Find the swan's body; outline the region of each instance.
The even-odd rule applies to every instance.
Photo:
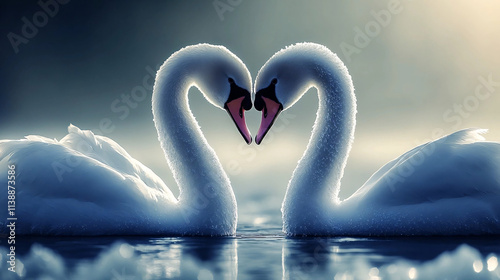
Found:
[[[7,187],[7,174],[9,166],[15,165],[16,209],[16,234],[59,235],[148,235],[152,234],[171,235],[231,235],[235,233],[237,219],[236,202],[229,180],[213,150],[207,143],[188,106],[188,91],[191,86],[197,86],[212,104],[227,109],[247,142],[251,140],[245,125],[243,112],[251,107],[249,92],[236,84],[250,90],[251,84],[250,74],[244,64],[233,54],[223,47],[202,44],[183,48],[168,58],[158,72],[153,93],[153,115],[161,144],[180,190],[179,199],[175,197],[158,176],[131,156],[116,143],[107,137],[97,136],[89,131],[83,131],[74,126],[69,126],[69,134],[59,141],[32,135],[23,140],[0,140],[0,173],[6,175],[0,178],[0,184]],[[7,217],[7,191],[1,192],[0,201],[5,207],[1,210],[2,217]],[[0,232],[6,233],[8,228],[2,223]],[[7,218],[2,218],[4,224]]]
[[[263,112],[262,123],[255,140],[259,144],[281,110],[289,108],[311,87],[317,87],[319,99],[319,108],[310,141],[290,180],[282,207],[284,230],[287,235],[463,235],[500,234],[500,143],[484,142],[479,130],[463,130],[415,148],[387,164],[374,174],[355,194],[342,202],[338,197],[340,182],[354,136],[356,103],[352,81],[345,66],[336,55],[322,45],[304,43],[291,46],[275,54],[260,70],[255,83],[256,94],[255,107]]]

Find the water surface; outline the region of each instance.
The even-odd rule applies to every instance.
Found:
[[[23,276],[1,272],[4,279],[36,278],[51,271],[50,266],[61,269],[60,275],[75,279],[83,279],[89,275],[95,275],[96,279],[262,279],[306,279],[319,277],[334,279],[424,279],[428,273],[437,273],[436,278],[459,273],[458,279],[468,279],[471,275],[477,279],[500,279],[500,270],[496,256],[500,256],[500,237],[465,237],[361,238],[327,237],[289,238],[284,236],[279,224],[240,224],[236,236],[211,238],[201,237],[132,237],[128,236],[110,237],[18,237],[16,253],[24,266]]]

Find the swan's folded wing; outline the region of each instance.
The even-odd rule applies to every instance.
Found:
[[[383,166],[373,174],[371,176],[353,195],[352,197],[361,196],[365,194],[377,186],[381,184],[390,180],[394,177],[391,173],[403,164],[410,158],[411,158],[417,154],[422,152],[429,143],[427,143],[420,146],[418,146],[409,151],[405,153],[399,157],[391,161]]]
[[[132,198],[139,197],[164,196],[162,192],[153,188],[149,189],[133,180],[130,175],[121,173],[99,161],[61,145],[23,139],[0,142],[0,166],[2,170],[14,165],[16,172],[16,178],[15,183],[19,192],[31,192],[37,196],[63,197],[96,202],[103,200],[112,201],[125,201],[115,198],[123,196]],[[92,188],[97,188],[100,190],[93,193]],[[92,197],[98,195],[103,197]]]
[[[129,155],[121,146],[111,139],[103,136],[95,135],[90,131],[86,130],[80,130],[77,126],[70,125],[68,129],[69,134],[64,137],[59,143],[86,156],[96,160],[124,175],[135,177],[141,180],[147,186],[164,192],[174,200],[174,196],[161,179],[150,169]]]
[[[481,142],[483,130],[468,129],[460,131],[442,138],[417,147],[413,149],[387,164],[374,174],[352,197],[363,196],[366,202],[371,201],[388,205],[407,205],[421,203],[432,202],[443,199],[467,198],[472,199],[479,197],[500,196],[500,144],[489,142]]]
[[[147,186],[140,180],[135,177],[120,173],[98,161],[59,144],[25,140],[0,141],[0,173],[7,174],[8,165],[15,165],[16,216],[22,217],[22,222],[17,229],[20,234],[72,234],[73,230],[79,234],[106,234],[123,226],[123,234],[127,233],[127,226],[140,225],[142,219],[157,219],[158,208],[175,203],[165,192]],[[0,193],[0,203],[7,205],[7,191]],[[0,184],[7,186],[7,176],[0,178]],[[7,217],[7,207],[0,211],[0,217]]]

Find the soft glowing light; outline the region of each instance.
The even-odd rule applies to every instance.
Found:
[[[379,269],[376,267],[372,267],[369,271],[370,280],[378,280],[380,279],[379,274]]]
[[[331,248],[331,252],[334,253],[338,253],[339,251],[339,246],[332,246]]]
[[[417,271],[416,268],[413,267],[409,269],[408,275],[410,279],[416,279],[417,275]]]
[[[16,265],[17,265],[16,269],[16,273],[21,277],[24,277],[26,273],[26,271],[24,269],[24,265],[20,260],[16,260]]]
[[[491,256],[487,261],[487,267],[488,271],[494,271],[498,266],[498,260],[496,256]]]
[[[254,219],[253,224],[256,225],[260,225],[266,223],[269,219],[266,217],[258,217]]]
[[[332,254],[331,255],[332,261],[336,262],[340,262],[341,260],[341,256],[337,253],[339,253],[339,246],[333,246],[329,248],[329,249]]]
[[[473,262],[473,268],[476,273],[480,273],[483,269],[483,264],[481,260],[477,260]]]
[[[122,257],[126,259],[131,258],[133,255],[133,247],[127,244],[122,244],[121,246],[120,244],[119,252]]]

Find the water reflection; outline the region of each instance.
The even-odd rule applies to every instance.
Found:
[[[165,278],[170,279],[174,278],[189,279],[236,279],[238,272],[237,241],[232,238],[211,238],[191,237],[189,238],[163,238],[150,240],[149,244],[139,244],[135,246],[141,257],[141,262],[151,264],[149,265],[148,275],[154,278]]]
[[[139,266],[143,266],[145,273],[145,279],[236,279],[238,274],[237,239],[230,237],[213,238],[197,237],[166,237],[162,238],[140,237],[88,237],[84,238],[64,237],[22,237],[18,242],[18,254],[27,256],[33,244],[39,244],[52,250],[62,257],[69,271],[75,270],[82,260],[95,260],[115,242],[125,242],[134,248]],[[121,277],[130,277],[138,275],[128,275],[120,270],[116,274]]]
[[[282,248],[282,257],[283,279],[309,279],[314,274],[331,275],[332,271],[329,271],[329,268],[334,267],[330,264],[336,259],[336,252],[339,247],[333,247],[324,239],[316,238],[318,239],[287,239]]]
[[[385,275],[403,275],[407,278],[414,279],[418,277],[418,270],[412,264],[418,265],[427,262],[431,264],[434,259],[438,258],[434,265],[440,265],[439,256],[447,251],[454,251],[463,244],[468,244],[471,248],[457,251],[456,258],[462,260],[472,259],[465,269],[473,273],[479,273],[484,270],[478,268],[484,260],[492,264],[489,271],[494,271],[496,256],[490,256],[491,252],[498,255],[500,251],[498,244],[498,237],[456,238],[452,237],[442,238],[426,238],[287,238],[282,245],[282,257],[283,279],[309,279],[313,276],[328,276],[335,279],[353,278],[358,279],[379,279],[382,272],[378,270],[383,267]]]
[[[50,277],[53,266],[47,264],[46,249],[38,249],[38,255],[29,249],[36,243],[55,252],[57,258],[63,260],[60,265],[65,267],[66,279],[73,279],[75,275],[83,277],[99,268],[104,275],[102,279],[171,279],[308,279],[315,278],[344,279],[407,279],[420,278],[435,279],[457,275],[456,279],[500,279],[500,270],[499,263],[500,247],[498,237],[452,238],[286,238],[277,227],[267,228],[243,227],[236,237],[215,238],[189,237],[92,237],[81,238],[67,237],[49,238],[45,237],[19,238],[16,242],[16,252],[25,263],[29,275],[31,267],[47,267],[46,271]],[[130,269],[130,263],[137,263],[138,269]],[[122,245],[116,245],[120,240]]]

